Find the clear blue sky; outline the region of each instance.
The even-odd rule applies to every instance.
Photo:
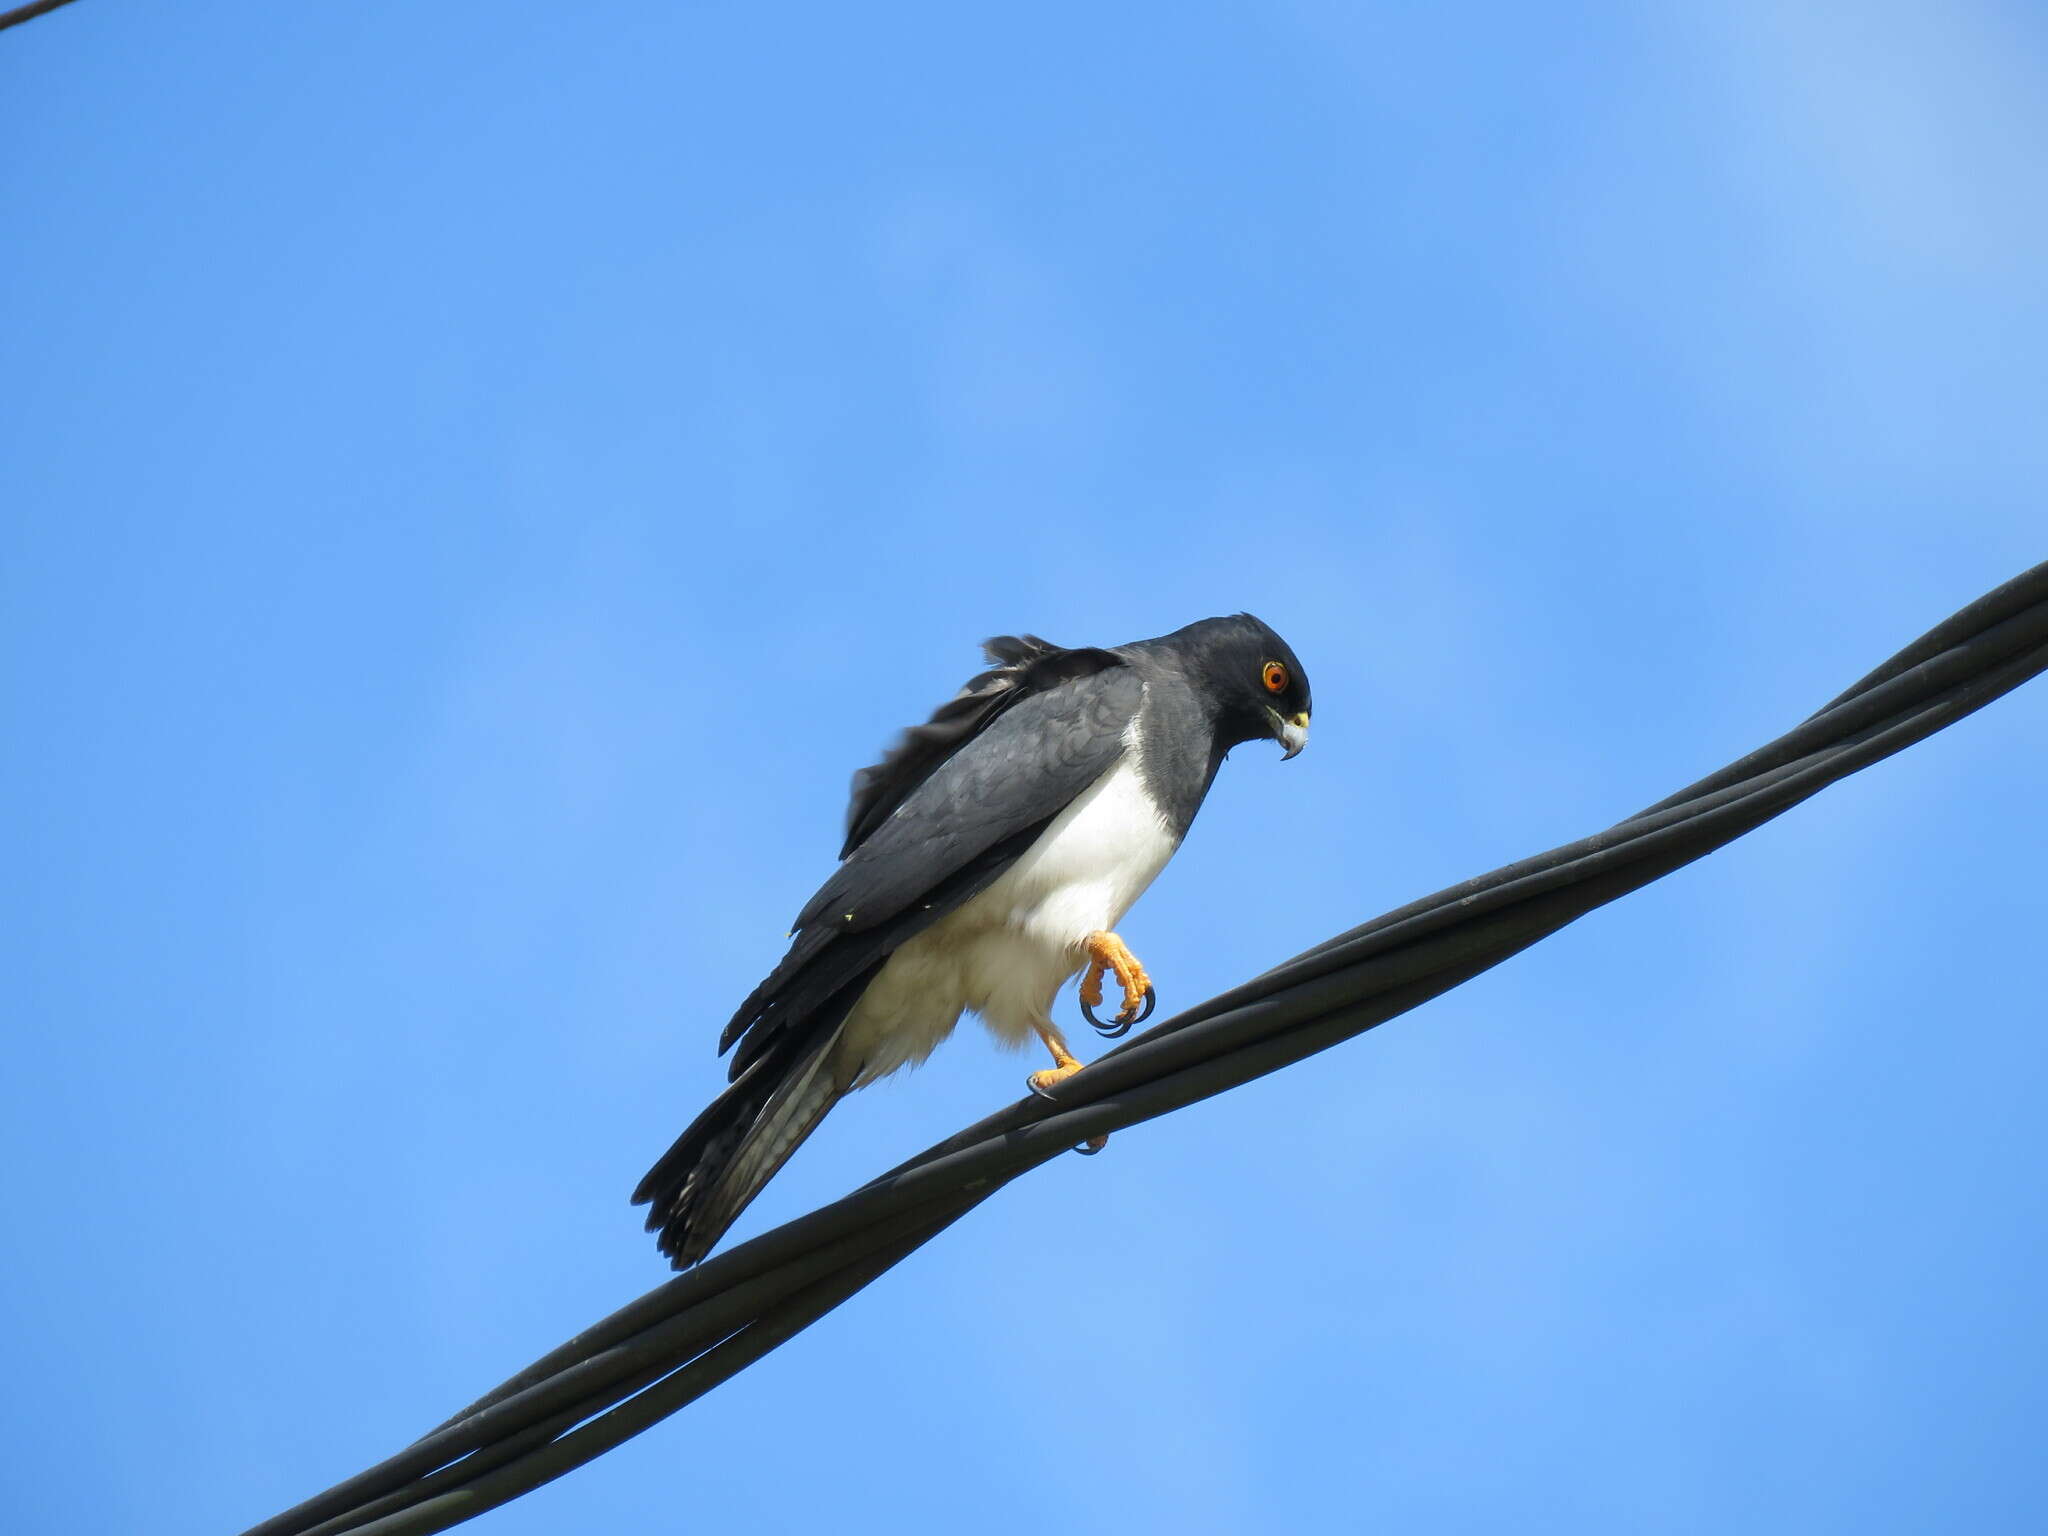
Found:
[[[1173,1008],[1412,896],[1611,823],[1783,730],[1919,631],[2048,553],[2048,32],[2031,6],[1045,6],[255,5],[88,0],[0,38],[0,509],[6,1224],[0,1507],[9,1532],[217,1536],[350,1473],[665,1274],[625,1194],[721,1080],[712,1040],[832,858],[848,774],[968,674],[988,632],[1111,644],[1246,607],[1287,634],[1315,681],[1316,740],[1299,761],[1240,751],[1178,860],[1123,927]],[[2040,683],[1366,1040],[1031,1176],[793,1345],[650,1435],[477,1526],[486,1532],[1811,1532],[2038,1531],[2046,1524],[2043,1220],[2048,689]],[[850,1100],[749,1214],[741,1234],[803,1211],[1016,1095],[1027,1068],[968,1027],[926,1071]]]

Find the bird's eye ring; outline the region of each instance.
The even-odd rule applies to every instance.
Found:
[[[1276,661],[1267,661],[1264,666],[1262,676],[1263,686],[1271,693],[1278,694],[1284,692],[1289,682],[1289,676],[1286,666]]]

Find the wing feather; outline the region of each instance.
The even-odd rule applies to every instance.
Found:
[[[951,754],[985,730],[998,715],[1021,698],[1069,678],[1092,674],[1123,663],[1112,651],[1096,648],[1060,648],[1034,635],[993,637],[983,642],[984,654],[996,666],[972,678],[924,724],[907,728],[879,762],[854,774],[847,818],[847,834],[839,856],[844,859]]]

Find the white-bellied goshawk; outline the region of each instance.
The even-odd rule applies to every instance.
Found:
[[[1050,1014],[1059,987],[1080,972],[1083,1013],[1106,1035],[1121,1034],[1151,1011],[1151,981],[1113,929],[1178,848],[1229,748],[1257,738],[1277,739],[1291,758],[1305,745],[1312,707],[1308,682],[1289,646],[1263,622],[1244,614],[1200,621],[1168,635],[1112,648],[1059,648],[1031,635],[986,641],[992,666],[855,778],[841,865],[798,915],[789,952],[732,1017],[719,1040],[721,1053],[737,1045],[728,1086],[649,1171],[633,1195],[677,1269],[700,1259],[841,1096],[928,1056],[970,1010],[1005,1044],[1042,1040],[1055,1064],[1027,1080],[1040,1092],[1081,1068]],[[1096,1019],[1106,971],[1119,982],[1123,1006],[1110,1022]]]

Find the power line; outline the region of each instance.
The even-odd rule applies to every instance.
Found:
[[[455,1525],[572,1470],[691,1402],[808,1326],[1019,1175],[1091,1137],[1123,1129],[1293,1063],[1420,1005],[1594,909],[1720,847],[1846,776],[1958,720],[2048,668],[2048,563],[1988,594],[1921,637],[1786,735],[1607,830],[1452,887],[1337,936],[1121,1045],[1052,1090],[1052,1102],[1030,1097],[966,1129],[838,1201],[715,1256],[616,1312],[517,1374],[394,1457],[249,1530],[248,1536],[419,1536]]]
[[[34,0],[30,3],[0,14],[0,30],[4,30],[40,16],[71,2],[71,0]]]

